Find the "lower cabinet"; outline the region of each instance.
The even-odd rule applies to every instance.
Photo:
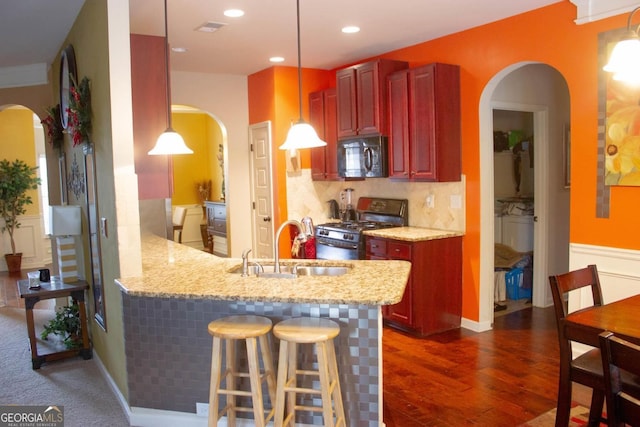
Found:
[[[455,237],[413,242],[366,236],[366,258],[381,260],[388,259],[409,261],[413,264],[403,298],[398,304],[383,306],[382,311],[385,324],[423,336],[460,327],[462,299],[462,237]]]

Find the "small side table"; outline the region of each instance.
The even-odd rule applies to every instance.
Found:
[[[52,276],[50,283],[41,283],[40,289],[29,289],[29,280],[21,280],[17,281],[20,297],[25,299],[26,318],[32,358],[32,369],[39,369],[42,363],[71,357],[80,356],[87,360],[92,358],[92,351],[89,340],[87,319],[85,305],[85,292],[89,287],[88,283],[82,280],[71,283],[63,283],[58,276]],[[62,351],[41,355],[38,354],[37,341],[35,330],[33,311],[35,304],[39,301],[60,297],[71,297],[74,301],[78,303],[80,318],[82,326],[82,347],[78,349],[74,349]]]

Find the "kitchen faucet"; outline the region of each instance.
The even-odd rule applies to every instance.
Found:
[[[247,248],[249,249],[245,249],[242,253],[242,259],[243,263],[242,268],[242,277],[244,277],[248,276],[248,255],[251,251],[253,249]]]
[[[293,220],[288,220],[281,224],[279,228],[276,233],[276,236],[274,242],[274,273],[278,274],[281,272],[280,268],[279,255],[279,247],[278,243],[282,232],[286,225],[294,225],[298,228],[299,234],[294,238],[303,243],[306,241],[306,236],[305,231],[302,225],[299,221]]]

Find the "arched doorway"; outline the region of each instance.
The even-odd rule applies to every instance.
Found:
[[[23,252],[22,269],[38,268],[52,262],[50,241],[47,235],[48,225],[48,210],[50,196],[53,204],[59,196],[60,190],[57,183],[51,183],[52,188],[50,193],[47,175],[48,168],[57,167],[56,160],[47,160],[45,136],[39,117],[29,108],[19,105],[0,106],[0,145],[2,158],[10,161],[20,159],[31,165],[38,167],[37,173],[41,180],[39,190],[32,195],[33,204],[27,206],[27,213],[20,218],[20,226],[14,236],[18,252]],[[10,251],[9,239],[7,233],[2,233],[2,254]],[[7,270],[3,257],[0,261],[2,272]]]
[[[220,256],[228,256],[231,250],[227,233],[230,216],[227,211],[226,197],[228,178],[227,130],[224,124],[211,113],[190,106],[174,105],[172,109],[172,121],[174,129],[184,137],[186,144],[198,154],[191,156],[174,156],[173,161],[173,186],[172,207],[180,206],[188,209],[183,232],[183,243],[201,250],[205,245],[201,224],[205,218],[205,213],[202,208],[206,201],[213,202],[224,211],[224,232],[211,237],[214,241],[214,253]]]
[[[565,188],[563,166],[565,133],[570,121],[569,94],[565,79],[556,69],[544,64],[525,62],[511,65],[500,72],[488,83],[481,97],[479,108],[480,128],[481,221],[482,225],[480,244],[480,273],[479,330],[490,330],[493,318],[494,280],[494,208],[495,204],[494,183],[493,113],[495,108],[518,109],[531,112],[534,118],[534,161],[535,165],[534,190],[535,207],[534,246],[533,291],[533,306],[545,307],[552,304],[547,282],[549,273],[566,271],[568,267],[569,217],[569,189]]]

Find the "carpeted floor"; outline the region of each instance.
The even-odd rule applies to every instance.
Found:
[[[21,308],[0,307],[0,334],[2,338],[0,346],[0,405],[14,404],[19,405],[53,405],[64,406],[65,427],[104,426],[117,427],[130,425],[117,399],[102,375],[95,359],[84,361],[81,357],[46,363],[38,370],[33,370],[25,317],[25,310]],[[34,309],[36,332],[53,316],[53,311]]]

